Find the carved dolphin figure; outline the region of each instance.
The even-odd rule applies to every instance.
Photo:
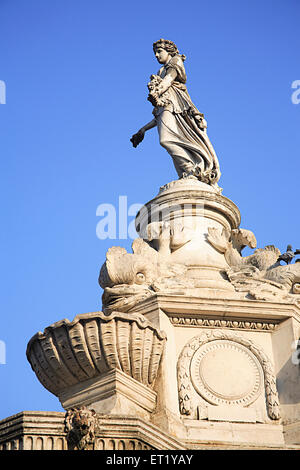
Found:
[[[112,247],[107,251],[105,263],[102,265],[99,276],[99,284],[104,290],[102,297],[102,308],[105,314],[108,314],[115,310],[126,312],[130,311],[137,302],[154,293],[153,283],[160,285],[161,279],[169,278],[175,279],[184,275],[187,269],[185,265],[181,264],[171,263],[165,253],[170,251],[170,228],[168,228],[168,236],[166,237],[167,247],[162,246],[166,238],[161,237],[160,244],[160,251],[157,251],[148,244],[145,240],[138,238],[133,241],[132,246],[133,253],[128,253],[124,247]]]
[[[244,247],[248,245],[251,249],[256,247],[256,239],[254,235],[251,231],[244,229],[235,229],[230,232],[224,229],[222,230],[212,227],[208,228],[207,240],[212,246],[222,253],[224,253],[225,258],[229,266],[239,266],[246,263],[249,257],[243,258],[241,254]]]

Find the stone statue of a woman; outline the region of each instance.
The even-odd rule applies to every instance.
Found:
[[[148,99],[154,106],[153,114],[155,118],[140,129],[130,140],[135,148],[143,139],[146,131],[157,126],[161,146],[165,148],[172,157],[179,178],[193,177],[207,184],[215,185],[220,177],[220,172],[218,160],[212,145],[207,135],[206,130],[207,125],[203,114],[199,112],[191,100],[186,87],[186,75],[184,65],[185,56],[180,54],[176,46],[172,41],[161,39],[153,44],[153,50],[158,61],[162,66],[156,75],[152,75],[148,85],[149,93]]]

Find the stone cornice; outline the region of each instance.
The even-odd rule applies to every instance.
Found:
[[[273,323],[274,321],[278,323],[292,317],[300,322],[300,309],[298,305],[278,301],[274,302],[243,299],[203,297],[198,296],[155,293],[135,306],[134,311],[138,313],[150,314],[155,311],[161,310],[169,316],[173,316],[181,317],[185,316],[197,318],[199,316],[207,318],[211,317],[224,318],[229,320],[233,318],[245,321],[254,321],[263,320],[263,323]]]
[[[65,412],[56,412],[34,411],[24,411],[6,418],[0,421],[0,442],[4,441],[7,439],[13,439],[21,434],[26,435],[28,434],[33,435],[41,435],[44,428],[46,435],[60,435],[64,434],[64,420]]]
[[[142,419],[133,417],[117,415],[111,416],[98,415],[99,430],[96,434],[96,440],[114,440],[118,441],[124,439],[137,440],[145,443],[152,448],[162,450],[181,450],[186,448],[185,444],[166,433],[153,424]],[[7,442],[11,442],[15,439],[22,439],[26,436],[32,436],[41,439],[53,436],[56,436],[64,440],[66,435],[65,428],[65,412],[28,411],[24,411],[0,421],[0,444]]]

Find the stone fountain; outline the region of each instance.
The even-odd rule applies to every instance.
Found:
[[[136,217],[137,238],[132,242],[132,253],[119,246],[109,248],[99,274],[99,283],[102,289],[102,311],[78,315],[71,321],[65,319],[51,325],[31,338],[27,348],[27,358],[38,379],[47,390],[58,397],[66,413],[23,412],[0,423],[0,444],[2,448],[59,449],[153,450],[206,449],[285,449],[300,444],[300,378],[297,352],[291,353],[300,335],[300,263],[290,262],[283,265],[280,250],[273,245],[257,248],[256,236],[249,230],[240,227],[241,217],[237,205],[223,195],[218,183],[220,172],[218,161],[206,132],[207,122],[192,103],[185,86],[184,58],[171,41],[161,39],[154,44],[154,52],[162,67],[149,83],[149,100],[154,106],[154,119],[138,131],[131,140],[135,148],[143,139],[146,131],[157,126],[161,144],[172,157],[179,179],[163,185],[154,197],[142,207]],[[246,246],[253,252],[247,256],[241,254]]]

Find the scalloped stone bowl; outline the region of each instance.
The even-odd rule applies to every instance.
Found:
[[[165,334],[159,331],[145,318],[141,315],[115,312],[107,316],[100,312],[96,312],[77,315],[72,322],[66,319],[56,322],[45,329],[43,333],[39,332],[32,337],[27,346],[27,358],[38,379],[47,390],[57,396],[68,388],[92,378],[100,377],[110,370],[116,369],[120,370],[146,386],[152,387],[156,378],[166,338]]]

